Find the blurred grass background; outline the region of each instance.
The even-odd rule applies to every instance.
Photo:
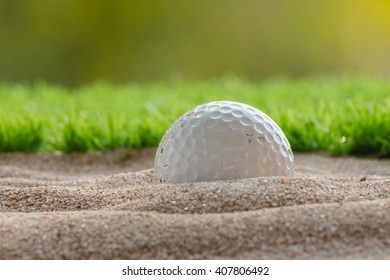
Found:
[[[355,72],[389,76],[390,69],[390,1],[384,0],[367,1],[357,0],[301,0],[297,1],[279,0],[204,0],[192,1],[170,0],[159,1],[141,0],[117,1],[95,0],[0,0],[0,81],[27,82],[39,80],[69,86],[76,86],[101,80],[117,83],[133,81],[150,81],[182,78],[191,79],[210,79],[233,74],[246,79],[257,80],[277,76],[287,76],[294,77],[321,74],[334,74]]]
[[[172,0],[157,1],[145,0],[112,1],[102,0],[0,0],[0,151],[104,151],[124,147],[136,148],[157,145],[166,128],[182,113],[203,102],[219,99],[230,99],[257,106],[277,121],[286,133],[295,151],[315,151],[324,150],[336,154],[376,155],[382,157],[390,157],[390,0],[341,0],[337,1],[321,0],[202,0],[194,1]]]
[[[216,100],[231,100],[246,103],[261,109],[275,120],[287,136],[294,152],[326,151],[333,154],[371,155],[390,158],[390,82],[382,79],[357,76],[355,77],[288,79],[274,79],[255,83],[232,77],[210,81],[191,82],[187,81],[140,83],[135,83],[114,86],[106,83],[95,83],[74,89],[37,83],[31,86],[21,85],[0,84],[0,152],[15,151],[35,152],[40,151],[61,151],[65,152],[84,151],[106,151],[122,148],[139,148],[158,145],[165,131],[181,114],[200,104]]]

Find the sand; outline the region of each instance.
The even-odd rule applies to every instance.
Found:
[[[183,184],[179,185],[154,183],[152,170],[155,149],[128,152],[119,151],[103,154],[0,154],[0,259],[390,259],[390,160],[348,157],[331,157],[324,154],[296,154],[296,177],[268,177],[229,181]]]

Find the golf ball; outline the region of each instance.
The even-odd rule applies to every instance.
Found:
[[[294,174],[294,157],[288,141],[281,129],[268,115],[253,107],[242,103],[227,101],[217,101],[201,105],[189,111],[177,119],[166,132],[159,145],[156,153],[154,170],[157,181],[162,182],[179,183],[203,181],[228,180],[264,176],[286,176]]]

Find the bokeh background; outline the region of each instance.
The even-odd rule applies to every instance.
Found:
[[[100,80],[116,83],[150,81],[182,78],[191,79],[210,79],[231,75],[256,80],[277,76],[287,76],[296,77],[315,74],[367,73],[389,76],[390,72],[390,0],[341,0],[337,1],[325,0],[199,0],[195,1],[173,0],[156,1],[144,0],[111,1],[101,0],[0,0],[0,81],[17,82],[27,82],[39,80],[70,86],[75,86]]]

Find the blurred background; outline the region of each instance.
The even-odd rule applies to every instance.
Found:
[[[297,77],[306,75],[350,73],[368,73],[386,76],[390,74],[390,0],[365,1],[355,0],[330,1],[326,0],[199,0],[195,1],[173,0],[155,1],[145,0],[112,1],[102,0],[0,0],[0,81],[25,82],[40,80],[68,86],[75,86],[100,80],[118,83],[136,81],[140,82],[180,78],[191,79],[211,79],[233,74],[246,79],[256,80],[277,76]]]

